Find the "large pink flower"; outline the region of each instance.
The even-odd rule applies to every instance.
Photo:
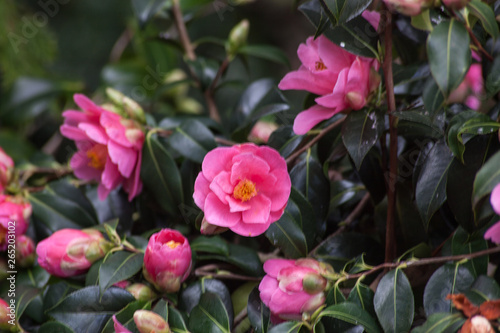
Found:
[[[279,84],[279,88],[283,90],[291,89],[296,90],[305,90],[321,96],[315,99],[317,104],[299,114],[294,121],[294,131],[298,134],[304,134],[321,121],[328,119],[334,115],[343,111],[358,110],[365,106],[370,95],[380,83],[380,77],[377,72],[379,65],[378,60],[356,56],[346,51],[323,36],[319,36],[316,40],[312,37],[307,38],[306,43],[300,45],[297,52],[302,64],[298,70],[288,73]]]
[[[481,98],[484,94],[484,85],[482,73],[482,69],[481,64],[476,63],[471,65],[464,79],[458,87],[452,92],[448,98],[448,103],[463,103],[470,108],[476,110],[480,108],[481,102]]]
[[[223,147],[214,149],[206,155],[202,165],[202,170],[195,181],[194,200],[197,206],[204,211],[206,221],[211,224],[222,227],[226,227],[238,234],[245,236],[257,236],[266,231],[271,224],[280,218],[283,213],[289,197],[291,188],[291,183],[286,163],[276,150],[265,146],[261,147],[248,143],[231,147]]]
[[[5,189],[5,188],[8,184],[11,177],[13,166],[14,168],[14,163],[11,157],[5,153],[5,152],[0,146],[0,193],[2,193]]]
[[[312,259],[287,260],[283,259],[272,259],[264,262],[264,271],[267,273],[259,285],[260,297],[263,303],[268,306],[272,314],[280,319],[290,320],[300,320],[302,317],[302,313],[312,313],[325,302],[325,296],[323,292],[327,285],[327,280],[320,275],[331,270],[331,268]]]
[[[100,200],[105,199],[110,192],[121,184],[127,193],[130,201],[142,190],[142,183],[140,179],[140,170],[142,154],[142,147],[144,140],[144,134],[141,128],[135,121],[123,118],[119,115],[96,105],[84,95],[76,94],[74,98],[75,102],[84,112],[69,110],[64,112],[65,122],[60,129],[64,136],[75,141],[78,151],[71,159],[70,164],[76,176],[85,180],[94,180],[99,182],[98,193]]]
[[[0,251],[7,249],[7,244],[15,241],[14,235],[17,236],[23,235],[28,227],[29,218],[32,212],[32,208],[30,203],[26,201],[21,197],[0,194]]]
[[[493,242],[497,244],[500,244],[500,221],[499,221],[487,230],[484,236],[485,239],[489,239]],[[497,184],[493,190],[491,194],[490,201],[493,208],[496,213],[496,214],[500,215],[500,184]]]

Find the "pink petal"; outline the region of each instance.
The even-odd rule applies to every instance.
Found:
[[[264,194],[271,200],[271,211],[276,211],[282,209],[287,203],[290,195],[291,187],[291,180],[286,168],[284,169],[277,169],[267,176],[272,177],[276,180],[274,182],[270,181],[264,181],[264,184],[271,184],[273,186],[263,187],[262,184],[258,184],[258,189]]]
[[[125,181],[124,187],[125,191],[129,193],[128,200],[130,201],[142,191],[142,182],[140,176],[141,165],[142,157],[142,150],[139,150],[138,154],[137,161],[133,175]]]
[[[287,165],[285,160],[276,150],[271,148],[267,146],[262,146],[256,151],[256,155],[264,159],[269,166],[271,171],[271,172],[276,169],[288,170],[287,169]]]
[[[251,205],[250,209],[242,212],[242,219],[244,223],[257,224],[268,224],[269,217],[271,205],[271,200],[264,195],[263,194],[259,194],[247,202]]]
[[[206,220],[211,224],[223,227],[227,227],[231,228],[236,224],[241,221],[241,213],[231,213],[229,210],[229,206],[222,203],[214,193],[209,193],[207,196],[204,207],[206,207],[204,211]]]
[[[493,243],[498,244],[500,244],[500,221],[498,222],[488,229],[484,235],[484,239],[490,239]]]
[[[104,144],[104,145],[108,143],[108,138],[103,128],[97,125],[89,123],[80,123],[77,127],[84,131],[88,138],[92,140],[97,143]]]
[[[230,212],[234,213],[235,212],[241,212],[249,210],[251,207],[252,206],[248,203],[245,203],[240,200],[234,199],[232,196],[228,195],[227,195],[225,199],[227,203],[228,203],[230,208]]]
[[[490,202],[495,212],[499,215],[500,215],[500,184],[497,184],[493,190],[490,197]]]
[[[202,170],[203,174],[209,182],[213,180],[214,177],[222,171],[230,171],[232,164],[232,158],[238,154],[238,149],[231,147],[220,147],[222,148],[217,148],[209,152],[205,157],[202,163]]]
[[[82,140],[88,140],[89,138],[85,132],[78,128],[64,124],[60,127],[60,131],[63,136],[71,140],[77,141]]]
[[[113,189],[109,189],[105,187],[101,182],[98,186],[98,196],[101,201],[105,200],[111,191]]]
[[[114,323],[114,327],[115,333],[130,333],[132,332],[127,329],[117,320],[116,315],[113,315],[112,318]]]
[[[380,19],[380,13],[379,13],[376,11],[365,10],[362,14],[362,17],[370,23],[375,30],[377,30],[379,25]]]
[[[331,41],[326,37],[322,35],[318,37],[319,43],[319,54],[329,71],[334,72],[338,74],[345,68],[349,68],[355,58],[355,56],[346,51]],[[333,79],[333,83],[334,85],[337,79]]]
[[[285,75],[285,76],[280,82],[278,86],[280,90],[303,90],[308,91],[314,94],[321,95],[331,93],[335,82],[335,78],[328,80],[320,75],[316,75],[312,73],[305,67],[301,66],[297,71],[293,71]],[[328,73],[334,73],[329,71],[328,71]]]
[[[226,171],[222,171],[213,179],[209,186],[210,190],[215,194],[222,203],[227,204],[226,197],[228,194],[232,195],[234,188],[230,181],[230,174]]]
[[[297,51],[297,55],[304,66],[310,71],[314,71],[316,66],[316,62],[321,61],[320,57],[318,53],[318,46],[319,42],[312,37],[308,37],[305,44],[300,44]]]
[[[304,292],[293,293],[292,295],[287,294],[278,288],[272,296],[269,307],[273,313],[280,315],[291,315],[300,314],[302,307],[312,296]]]
[[[76,177],[80,179],[87,180],[99,180],[101,177],[102,171],[89,166],[90,159],[86,155],[83,151],[79,151],[74,154],[70,161],[70,165],[73,170]]]
[[[101,176],[101,184],[105,186],[107,188],[111,190],[115,188],[120,184],[123,179],[121,175],[118,170],[118,168],[111,160],[108,156],[104,169]]]
[[[100,115],[103,111],[106,111],[104,109],[96,105],[94,102],[84,95],[80,94],[75,94],[74,96],[74,100],[77,105],[83,110],[96,115]]]
[[[108,153],[110,157],[114,164],[118,165],[118,170],[125,178],[129,178],[131,175],[137,162],[138,153],[133,149],[124,147],[120,145],[113,141],[109,141],[108,146]]]
[[[205,201],[207,196],[210,192],[210,183],[205,177],[202,172],[200,172],[195,180],[193,197],[195,204],[202,210],[204,210]]]
[[[280,271],[285,268],[288,267],[294,267],[295,265],[295,260],[279,259],[269,259],[264,263],[263,268],[266,273],[270,276],[276,278],[278,277]]]
[[[245,153],[237,155],[233,159],[234,164],[231,169],[231,173],[230,178],[232,184],[236,185],[239,181],[247,179],[251,179],[252,175],[263,175],[267,174],[270,170],[270,168],[266,161],[252,153]]]
[[[106,133],[110,139],[125,147],[133,147],[133,144],[129,140],[126,135],[126,128],[122,125],[121,121],[122,119],[120,115],[107,111],[106,111],[101,114],[100,119],[100,123],[105,129]]]
[[[294,121],[293,129],[296,134],[301,135],[306,134],[310,130],[316,125],[322,121],[330,118],[336,114],[342,111],[325,107],[319,105],[315,105],[310,108],[298,114]]]
[[[277,279],[266,275],[264,277],[259,285],[260,297],[263,303],[264,303],[267,307],[273,294],[275,290],[279,288]]]
[[[93,122],[94,119],[98,119],[96,117],[88,114],[84,112],[75,110],[67,110],[62,113],[62,115],[65,119],[65,124],[72,126],[79,126],[77,125],[83,122]]]
[[[269,227],[270,223],[260,224],[248,224],[241,221],[234,225],[235,226],[230,227],[230,230],[242,236],[249,237],[255,237],[260,235],[266,231]]]
[[[360,94],[363,98],[363,99],[367,97],[369,93],[368,88],[369,79],[371,70],[370,65],[367,61],[363,61],[358,57],[354,62],[350,68],[348,74],[347,83],[344,89],[345,94],[352,92],[356,92]],[[359,109],[364,106],[364,102],[362,106],[356,106],[355,109]]]

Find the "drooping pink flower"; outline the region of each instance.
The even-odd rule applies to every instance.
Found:
[[[463,103],[473,110],[479,109],[481,102],[481,98],[484,93],[484,82],[482,74],[482,69],[481,64],[476,63],[471,65],[464,79],[460,85],[453,91],[451,93],[448,98],[448,103]]]
[[[64,136],[75,141],[78,150],[71,159],[70,164],[76,176],[81,179],[99,181],[98,194],[101,200],[106,198],[110,191],[121,185],[128,194],[129,201],[142,191],[142,183],[140,179],[140,170],[142,154],[142,147],[144,140],[144,134],[137,122],[124,118],[95,104],[84,95],[76,94],[74,98],[75,102],[84,112],[69,110],[62,113],[66,120],[60,129]]]
[[[305,44],[301,44],[298,49],[298,56],[302,63],[298,70],[288,73],[279,84],[279,88],[283,90],[305,90],[321,96],[315,99],[317,104],[299,114],[294,121],[294,131],[298,134],[304,134],[321,121],[331,118],[335,114],[345,111],[361,109],[365,106],[371,93],[376,89],[380,82],[380,77],[377,72],[379,65],[378,60],[356,56],[346,51],[323,36],[319,36],[315,41],[313,37],[308,38]]]
[[[443,0],[443,4],[447,7],[453,10],[460,10],[466,6],[470,1],[471,0]]]
[[[498,221],[498,222],[488,229],[484,235],[484,239],[489,239],[493,242],[497,244],[500,244],[500,221]],[[500,215],[500,184],[497,184],[493,190],[491,194],[490,199],[491,205],[496,213],[496,214]]]
[[[259,285],[260,297],[263,303],[268,306],[272,314],[280,319],[287,320],[300,320],[303,313],[312,313],[325,303],[325,294],[323,292],[327,285],[327,280],[321,275],[332,271],[331,267],[311,259],[288,260],[282,259],[271,259],[264,262],[264,270],[266,274]]]
[[[25,235],[21,235],[16,238],[16,243],[15,254],[16,262],[22,267],[28,267],[32,265],[35,259],[35,244],[33,240],[29,237]]]
[[[170,229],[162,229],[160,232],[153,234],[150,238],[145,252],[143,272],[145,278],[159,290],[165,292],[177,292],[180,288],[181,284],[189,275],[192,264],[191,249],[187,239],[178,231]]]
[[[0,193],[2,193],[5,189],[9,182],[12,174],[12,170],[14,166],[14,163],[11,157],[5,153],[5,152],[0,146]]]
[[[28,227],[29,217],[31,216],[32,210],[31,204],[19,196],[12,196],[0,194],[0,251],[5,250],[8,242],[14,242],[15,238],[25,233]]]
[[[204,211],[206,221],[210,224],[231,229],[235,233],[245,236],[256,236],[261,234],[269,228],[270,224],[278,220],[283,213],[291,191],[291,183],[286,163],[276,150],[265,146],[260,147],[250,143],[228,147],[215,148],[206,155],[202,165],[202,170],[195,181],[194,200],[197,206]]]
[[[88,229],[83,230],[71,229],[62,229],[53,233],[52,235],[38,243],[36,250],[39,265],[51,274],[60,277],[66,277],[75,276],[86,272],[95,261],[105,256],[111,245],[107,242],[99,231]]]
[[[404,15],[411,16],[415,16],[421,14],[422,10],[427,8],[433,4],[435,0],[384,0],[384,2],[389,9],[394,10]]]

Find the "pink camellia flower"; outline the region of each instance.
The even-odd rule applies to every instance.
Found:
[[[192,264],[192,260],[191,249],[187,239],[178,231],[170,229],[162,229],[160,232],[153,234],[150,238],[145,252],[143,272],[145,278],[159,290],[163,292],[173,293],[179,290],[182,282],[189,276]]]
[[[238,234],[245,236],[256,236],[261,234],[269,228],[270,224],[276,221],[282,216],[291,191],[291,183],[286,163],[276,150],[265,146],[261,147],[248,143],[229,147],[220,147],[211,151],[206,155],[202,164],[202,170],[195,181],[194,200],[197,206],[204,211],[206,220],[209,224],[221,227],[226,227]]]
[[[323,36],[319,36],[315,41],[313,37],[308,38],[305,44],[300,45],[297,52],[302,64],[298,70],[288,73],[279,84],[279,88],[283,90],[305,90],[321,96],[315,99],[317,104],[298,114],[294,122],[294,132],[298,134],[304,134],[320,122],[327,119],[340,112],[352,110],[359,110],[365,106],[371,93],[377,88],[380,82],[380,76],[377,72],[379,68],[379,62],[375,59],[370,59],[353,55],[335,44]]]
[[[321,263],[315,260],[311,259],[287,260],[283,259],[271,259],[264,262],[264,271],[267,273],[259,285],[260,297],[263,303],[268,306],[271,312],[277,319],[288,320],[300,320],[302,317],[302,313],[312,313],[325,303],[325,296],[324,291],[327,286],[327,280],[321,275],[326,274],[333,273],[333,269],[327,264]]]
[[[415,16],[421,14],[422,10],[427,8],[434,4],[434,0],[384,0],[384,2],[389,9],[394,10],[404,15],[411,16]]]
[[[52,235],[38,243],[36,250],[39,265],[51,274],[60,277],[66,277],[75,276],[86,272],[95,261],[105,256],[112,244],[104,239],[103,235],[99,231],[91,229],[78,230],[76,229],[62,229],[53,233]]]
[[[453,10],[460,10],[466,6],[470,1],[471,0],[443,0],[443,4],[447,7]]]
[[[497,244],[500,244],[500,221],[498,221],[498,222],[488,229],[484,235],[484,239],[489,239],[493,242]],[[500,184],[497,184],[493,190],[491,194],[490,201],[493,208],[496,213],[496,214],[500,215]]]
[[[16,243],[15,254],[16,262],[22,267],[30,267],[33,263],[35,259],[35,244],[33,240],[29,237],[25,235],[22,235],[16,238]]]
[[[12,174],[12,170],[14,166],[14,163],[11,157],[5,153],[5,152],[0,146],[0,193],[2,193],[5,189],[9,182]]]
[[[448,103],[463,103],[473,110],[479,109],[481,102],[481,97],[484,93],[484,85],[482,73],[482,69],[481,64],[475,63],[470,66],[470,68],[461,84],[453,91],[451,93],[448,98]]]
[[[140,179],[140,170],[142,154],[142,147],[144,140],[144,134],[138,123],[133,120],[123,118],[119,115],[96,105],[84,95],[76,94],[74,98],[75,102],[84,112],[69,110],[62,113],[66,120],[59,130],[64,136],[75,141],[78,151],[71,159],[70,164],[76,176],[81,179],[99,181],[98,194],[101,200],[105,199],[110,192],[121,184],[131,200],[142,190],[142,183]]]
[[[31,204],[21,197],[19,196],[12,196],[0,194],[0,251],[5,250],[9,239],[15,240],[14,234],[17,237],[25,233],[25,232],[28,227],[29,217],[31,216],[32,210]]]

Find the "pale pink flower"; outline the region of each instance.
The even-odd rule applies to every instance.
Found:
[[[187,239],[178,231],[171,229],[162,229],[161,231],[152,235],[149,240],[144,257],[144,262],[143,273],[146,279],[155,286],[158,290],[171,293],[179,290],[182,282],[189,276],[192,264],[192,254],[190,246]]]
[[[29,217],[31,216],[32,210],[31,204],[19,196],[12,196],[0,194],[0,251],[5,250],[9,239],[16,239],[11,235],[19,236],[25,233],[28,227]]]
[[[5,189],[9,182],[12,174],[12,170],[14,166],[14,163],[11,157],[5,153],[5,152],[0,146],[0,193],[2,193]]]
[[[86,272],[95,261],[103,257],[110,248],[110,244],[105,240],[101,233],[96,230],[61,229],[53,233],[52,235],[38,243],[36,250],[39,265],[51,274],[60,277],[66,277],[75,276]]]
[[[248,143],[229,147],[220,147],[211,151],[206,155],[202,164],[202,170],[195,181],[194,200],[197,206],[204,211],[206,221],[210,224],[231,229],[235,233],[245,236],[256,236],[261,234],[269,228],[270,224],[276,221],[282,216],[291,191],[291,183],[285,161],[276,150],[265,146],[261,147]]]
[[[411,16],[419,15],[423,11],[421,10],[427,8],[434,3],[434,0],[384,0],[384,4],[385,3],[389,9],[394,10],[404,15]]]
[[[500,244],[500,221],[498,221],[498,222],[488,229],[484,235],[484,239],[489,239],[493,242],[497,244]],[[494,211],[496,212],[496,214],[500,215],[500,184],[497,184],[493,190],[491,194],[490,201]]]
[[[279,319],[290,320],[300,320],[303,313],[312,313],[326,302],[324,291],[327,285],[327,280],[321,274],[331,270],[331,268],[312,259],[287,260],[283,259],[271,259],[264,262],[264,270],[266,274],[259,285],[260,297],[263,303],[268,306],[272,314]]]
[[[448,103],[463,103],[473,110],[479,109],[481,102],[481,98],[484,94],[484,85],[482,73],[482,69],[481,64],[476,63],[471,65],[464,79],[460,85],[453,91],[451,93],[448,98]]]
[[[140,179],[140,172],[144,134],[141,128],[135,121],[124,118],[117,114],[96,105],[84,95],[76,94],[74,98],[75,102],[84,112],[69,110],[62,113],[66,120],[60,129],[64,136],[75,141],[78,150],[71,159],[70,164],[78,178],[86,180],[94,180],[99,182],[98,191],[99,198],[103,201],[111,191],[121,184],[128,195],[130,201],[142,190],[142,183]]]
[[[378,60],[356,56],[346,51],[323,36],[319,36],[315,41],[313,37],[308,38],[305,44],[301,44],[298,49],[298,56],[302,63],[298,70],[288,73],[279,84],[279,88],[283,90],[291,89],[298,90],[305,90],[321,96],[315,99],[317,104],[299,114],[294,121],[294,131],[298,134],[304,134],[321,121],[331,118],[335,114],[345,111],[362,109],[366,104],[370,95],[378,86],[381,78],[377,72],[379,65]]]

